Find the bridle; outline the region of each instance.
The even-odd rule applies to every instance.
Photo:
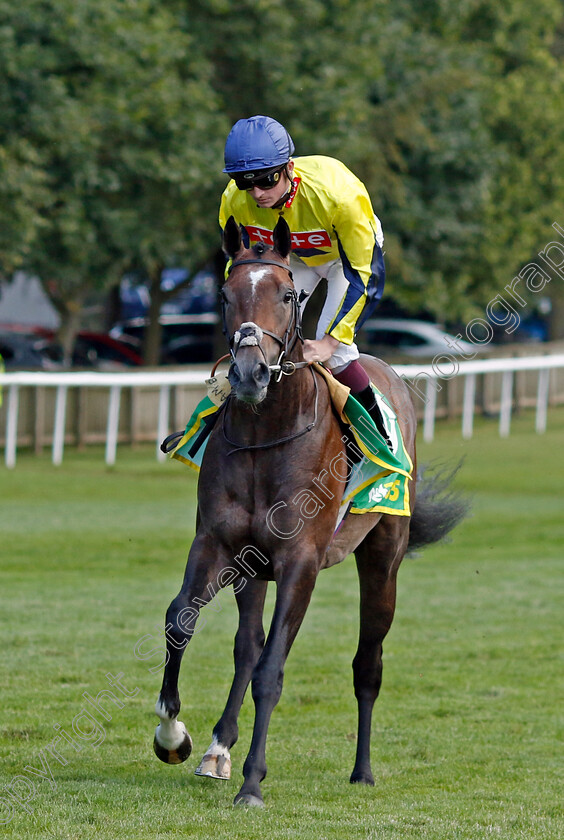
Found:
[[[312,430],[317,425],[319,392],[316,376],[307,361],[297,362],[285,358],[291,351],[298,340],[303,341],[299,303],[296,291],[292,288],[292,310],[283,337],[250,322],[244,323],[231,336],[227,327],[225,310],[227,301],[222,295],[222,313],[223,331],[229,344],[231,363],[235,363],[238,350],[242,346],[258,346],[271,375],[277,372],[276,382],[280,382],[283,375],[289,376],[299,369],[310,367],[313,379],[315,392],[314,413],[313,421],[297,432],[264,444],[241,446],[228,438],[225,426],[225,411],[222,412],[222,429],[224,438],[233,448],[227,455],[240,451],[259,450],[268,449],[296,439]],[[228,275],[236,267],[248,264],[272,265],[285,269],[293,281],[292,272],[288,266],[278,261],[258,258],[236,260],[229,266]],[[274,339],[282,347],[276,364],[269,364],[261,342],[264,334]]]
[[[277,373],[276,383],[280,381],[283,375],[290,376],[298,369],[309,366],[307,361],[295,362],[285,358],[294,347],[298,340],[303,341],[298,297],[296,291],[292,288],[292,311],[283,336],[278,335],[251,322],[244,323],[231,336],[227,327],[226,318],[226,300],[222,296],[222,314],[223,332],[229,344],[231,362],[235,363],[237,352],[241,346],[254,345],[258,347],[271,374]],[[289,267],[283,263],[273,260],[256,258],[236,260],[231,264],[228,273],[238,266],[249,264],[272,265],[282,268],[287,272],[293,281],[293,276]],[[267,335],[274,339],[281,347],[281,351],[275,364],[269,364],[261,342],[263,335]]]

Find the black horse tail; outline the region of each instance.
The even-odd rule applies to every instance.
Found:
[[[454,467],[439,463],[421,466],[417,476],[415,505],[411,518],[408,551],[414,551],[427,545],[441,541],[469,514],[470,500],[462,493],[452,489],[452,482],[462,464],[461,460]]]

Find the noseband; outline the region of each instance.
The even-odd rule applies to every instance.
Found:
[[[307,362],[294,362],[285,358],[295,345],[298,340],[303,340],[298,299],[295,289],[292,289],[292,311],[284,335],[280,336],[252,322],[246,322],[241,324],[240,328],[230,335],[227,327],[225,311],[226,303],[224,298],[222,302],[222,311],[223,331],[228,341],[232,363],[235,361],[238,350],[243,346],[258,346],[271,375],[277,372],[276,382],[280,381],[282,375],[292,375],[296,369],[308,366]],[[262,346],[262,339],[264,335],[268,335],[280,345],[281,351],[277,360],[276,364],[269,364]],[[275,260],[261,259],[245,259],[233,261],[229,269],[229,275],[235,267],[248,264],[273,265],[282,268],[288,272],[289,276],[293,280],[292,272],[288,266]]]

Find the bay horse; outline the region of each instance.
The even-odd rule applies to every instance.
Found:
[[[285,661],[305,615],[319,572],[341,561],[354,551],[360,584],[360,628],[358,646],[353,662],[354,689],[358,706],[358,740],[351,782],[374,785],[370,759],[371,717],[382,678],[382,644],[394,618],[397,573],[407,548],[439,540],[463,515],[453,500],[440,511],[436,500],[426,500],[435,513],[427,527],[415,506],[415,481],[410,482],[412,517],[377,513],[349,514],[335,534],[335,527],[345,485],[344,473],[328,467],[345,454],[344,429],[333,408],[325,379],[303,360],[298,301],[290,269],[290,230],[282,217],[273,232],[273,249],[260,244],[243,248],[240,229],[231,217],[223,233],[223,249],[233,262],[222,292],[224,323],[231,350],[230,382],[232,391],[209,437],[199,476],[197,529],[187,562],[182,588],[166,613],[167,661],[155,712],[160,719],[153,745],[160,760],[178,764],[189,756],[193,745],[184,724],[179,721],[178,677],[183,653],[192,636],[199,611],[224,586],[232,585],[240,614],[234,649],[235,674],[225,708],[213,731],[213,740],[196,773],[222,779],[230,778],[230,751],[238,737],[238,715],[250,681],[256,714],[250,748],[243,767],[244,780],[234,804],[264,805],[260,785],[266,774],[265,746],[270,718],[282,690]],[[406,449],[415,465],[416,414],[406,385],[386,363],[363,355],[360,362],[397,413]],[[263,630],[263,609],[268,581],[276,583],[275,607],[267,639]],[[312,513],[311,500],[322,500]]]

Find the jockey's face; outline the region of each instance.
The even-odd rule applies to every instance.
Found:
[[[280,200],[291,188],[291,183],[286,173],[283,169],[280,179],[276,185],[269,189],[262,189],[256,185],[247,191],[259,207],[271,208],[275,206]],[[291,177],[294,167],[294,162],[290,161],[286,167]]]

